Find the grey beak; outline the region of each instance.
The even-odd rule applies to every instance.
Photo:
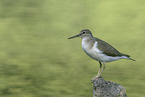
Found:
[[[67,38],[70,39],[75,38],[80,36],[80,34],[75,35],[74,36]]]

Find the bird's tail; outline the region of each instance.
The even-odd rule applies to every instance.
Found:
[[[127,58],[131,60],[133,61],[137,61],[136,60],[129,57]]]
[[[124,54],[122,55],[126,57],[126,59],[128,59],[133,61],[137,61],[134,59],[130,58],[130,55]]]

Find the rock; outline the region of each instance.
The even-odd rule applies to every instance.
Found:
[[[104,80],[103,77],[101,77],[97,78],[95,81],[94,79],[93,86],[93,97],[127,97],[125,88],[119,84],[113,82],[107,81]]]

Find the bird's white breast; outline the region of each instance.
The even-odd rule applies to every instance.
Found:
[[[100,54],[103,52],[101,51],[97,48],[97,41],[94,41],[96,42],[92,44],[89,42],[93,42],[91,41],[86,40],[88,39],[83,39],[82,42],[82,47],[85,53],[92,58],[98,61],[100,61],[100,57],[101,59]]]

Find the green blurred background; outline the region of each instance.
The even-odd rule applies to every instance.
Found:
[[[135,62],[127,60],[120,60],[110,63],[106,63],[106,68],[102,75],[104,79],[118,83],[122,85],[126,88],[128,97],[145,97],[145,67],[144,63],[145,53],[145,1],[143,0],[0,0],[0,97],[92,97],[92,86],[91,81],[92,77],[96,74],[99,66],[98,62],[95,61],[88,57],[83,51],[81,47],[81,39],[77,38],[77,39],[70,40],[66,39],[71,36],[79,33],[82,29],[86,28],[91,30],[95,36],[106,41],[115,47],[122,52],[130,55],[138,61]]]

